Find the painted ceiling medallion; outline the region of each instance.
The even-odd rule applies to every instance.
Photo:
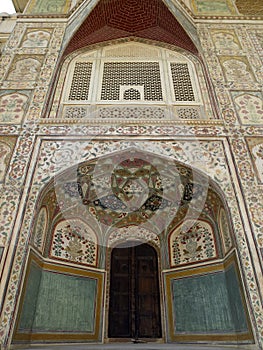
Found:
[[[170,160],[164,159],[152,154],[133,149],[128,151],[118,153],[100,159],[95,162],[83,163],[78,166],[77,173],[77,182],[67,182],[63,184],[64,190],[67,195],[78,197],[82,197],[82,202],[88,209],[89,214],[93,215],[102,224],[109,226],[123,227],[125,225],[138,225],[149,221],[161,231],[164,227],[174,216],[179,208],[186,206],[194,199],[202,195],[202,181],[193,183],[193,175],[192,170],[182,166]]]

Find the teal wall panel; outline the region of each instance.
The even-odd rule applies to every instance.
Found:
[[[95,312],[97,292],[97,280],[92,278],[69,275],[43,270],[33,263],[30,268],[21,314],[18,330],[25,332],[76,332],[93,333],[95,326]]]
[[[174,326],[177,332],[221,333],[227,332],[248,331],[245,312],[243,306],[237,278],[234,266],[231,266],[227,272],[219,272],[206,275],[196,276],[173,280],[172,286],[173,296]]]
[[[32,264],[30,268],[27,285],[26,289],[26,293],[24,299],[19,326],[19,330],[30,331],[31,331],[33,326],[36,308],[38,296],[39,288],[41,280],[42,271],[40,267],[38,265]]]
[[[88,278],[66,275],[48,271],[43,271],[36,310],[35,318],[33,326],[33,331],[39,331],[54,332],[58,331],[69,332],[93,332],[95,325],[95,314],[96,296],[97,280]]]
[[[225,274],[228,294],[230,307],[232,316],[233,323],[235,326],[236,331],[243,331],[248,329],[247,321],[246,316],[242,302],[242,298],[239,285],[238,280],[234,266],[233,265],[228,269],[226,270]]]

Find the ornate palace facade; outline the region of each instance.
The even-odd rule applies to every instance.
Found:
[[[0,338],[3,349],[31,343],[104,343],[135,338],[166,343],[197,343],[238,344],[239,348],[262,349],[263,339],[263,233],[262,229],[263,167],[263,4],[260,0],[13,0],[18,13],[11,16],[2,13],[0,25],[0,194],[0,306]]]

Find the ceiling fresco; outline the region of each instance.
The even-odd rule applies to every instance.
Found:
[[[206,176],[191,168],[169,159],[134,149],[130,149],[123,152],[118,152],[95,160],[82,163],[77,166],[66,171],[55,178],[45,191],[40,202],[40,206],[45,206],[49,212],[48,216],[53,224],[62,218],[66,219],[77,216],[107,232],[115,228],[141,225],[151,231],[159,234],[166,229],[170,230],[176,225],[187,217],[194,220],[202,217],[214,223],[217,221],[218,211],[223,205],[220,197]]]

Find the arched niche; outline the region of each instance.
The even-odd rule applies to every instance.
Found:
[[[109,287],[105,282],[105,275],[111,273],[111,268],[108,260],[112,249],[120,243],[125,244],[135,240],[154,246],[157,252],[160,275],[161,312],[164,342],[207,342],[252,343],[253,339],[247,305],[235,247],[228,208],[222,193],[215,183],[203,173],[180,162],[134,148],[130,148],[124,151],[112,153],[102,157],[82,162],[58,174],[42,191],[39,203],[40,213],[47,221],[42,252],[33,248],[30,253],[15,336],[16,341],[23,339],[43,342],[47,340],[52,341],[105,341],[108,335],[103,333],[102,320],[107,318],[108,309],[102,308],[103,293],[109,301]],[[96,240],[101,246],[98,252],[98,265],[87,264],[80,260],[78,255],[69,257],[49,255],[51,246],[54,252],[56,248],[53,232],[58,232],[64,241],[69,236],[67,222],[71,222],[70,229],[84,225],[90,242]],[[178,264],[170,247],[179,242],[179,252],[186,255]],[[82,244],[76,252],[84,250],[79,232],[69,238],[74,243]],[[61,294],[69,301],[71,289],[77,297],[73,304],[62,302]],[[47,324],[45,305],[49,299],[48,310],[54,317],[51,324]],[[193,247],[196,252],[204,251],[200,259],[195,255]],[[62,316],[58,311],[57,304],[64,307]],[[88,315],[82,312],[83,307],[89,310]],[[58,329],[63,330],[63,336],[58,334]],[[176,239],[181,235],[186,235],[181,240]],[[190,252],[195,259],[189,260]],[[47,298],[52,294],[52,299]]]
[[[38,209],[31,241],[33,246],[46,257],[51,257],[50,252],[55,241],[54,232],[73,229],[77,228],[79,237],[85,237],[96,245],[109,247],[116,243],[121,237],[126,240],[130,237],[142,240],[144,235],[146,242],[152,240],[159,248],[165,239],[169,247],[169,263],[165,260],[163,266],[177,266],[172,257],[172,247],[179,244],[181,252],[185,250],[184,246],[197,237],[198,242],[202,240],[205,245],[210,241],[211,245],[204,256],[196,261],[220,259],[225,257],[234,246],[234,241],[229,211],[225,202],[224,197],[213,181],[199,171],[176,161],[134,148],[123,151],[116,152],[100,158],[81,163],[66,170],[56,176],[43,190],[39,198]],[[130,171],[132,167],[137,170],[136,174]],[[68,237],[75,237],[72,232]],[[201,233],[200,238],[197,232]]]

